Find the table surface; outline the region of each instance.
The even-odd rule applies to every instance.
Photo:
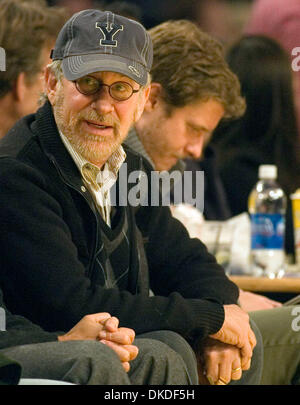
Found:
[[[280,279],[270,279],[266,277],[237,276],[229,276],[230,279],[240,288],[247,291],[272,292],[283,292],[300,293],[300,277],[284,277]]]

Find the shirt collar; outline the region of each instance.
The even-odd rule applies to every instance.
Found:
[[[86,177],[86,176],[83,172],[83,167],[88,167],[91,173],[94,178],[95,183],[99,182],[99,176],[101,176],[101,183],[105,183],[105,180],[109,178],[109,174],[112,173],[116,179],[117,178],[119,170],[126,158],[126,154],[122,146],[120,145],[115,152],[111,155],[107,161],[101,169],[87,160],[75,150],[66,136],[60,131],[59,132],[60,136],[66,148],[70,154],[78,168],[83,178],[89,183],[91,183],[91,179]]]

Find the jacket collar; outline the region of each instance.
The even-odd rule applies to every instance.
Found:
[[[38,136],[43,151],[59,171],[66,182],[79,187],[83,184],[82,183],[79,170],[65,147],[60,137],[54,117],[51,104],[47,101],[36,113],[36,118],[31,127],[32,131]]]

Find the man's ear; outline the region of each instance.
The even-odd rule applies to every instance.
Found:
[[[14,84],[13,92],[15,100],[21,103],[25,101],[26,95],[27,93],[26,76],[25,72],[21,72],[18,76]]]
[[[145,106],[149,98],[150,92],[150,86],[149,84],[140,94],[139,99],[136,110],[134,116],[134,123],[135,123],[139,120],[142,115],[143,111],[144,113]]]
[[[155,108],[161,95],[162,91],[162,87],[160,83],[154,82],[150,84],[150,93],[147,101],[145,105],[145,109],[143,110],[150,112]]]
[[[58,82],[54,74],[49,67],[47,67],[45,68],[44,77],[44,89],[46,93],[51,104],[54,105],[55,101],[56,93]]]

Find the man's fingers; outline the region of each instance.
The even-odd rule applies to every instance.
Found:
[[[219,364],[219,375],[218,379],[219,380],[221,376],[221,382],[228,384],[231,380],[231,379],[232,361],[227,362],[225,361]],[[218,382],[217,380],[217,385],[220,385]]]
[[[252,329],[250,329],[249,334],[249,340],[252,350],[255,347],[257,342],[256,343],[256,338],[254,332],[253,333]]]
[[[135,338],[135,331],[133,329],[122,327],[120,327],[119,330],[120,331],[128,336],[130,340],[130,344],[132,344]]]
[[[241,361],[241,365],[243,370],[246,368],[244,368],[248,363],[250,359],[251,361],[252,353],[253,353],[252,350],[251,346],[249,342],[247,342],[244,346],[240,347]]]
[[[205,374],[210,384],[213,385],[215,384],[219,377],[219,362],[212,356],[207,356],[205,359]]]
[[[126,362],[130,361],[130,353],[123,345],[119,345],[116,343],[109,341],[102,339],[104,340],[100,340],[101,343],[103,343],[108,346],[115,351],[119,358],[120,358],[121,362]]]
[[[136,346],[132,345],[120,345],[116,343],[102,339],[100,342],[110,347],[118,356],[122,364],[122,365],[126,372],[130,371],[130,366],[129,362],[135,359],[138,354],[138,349]]]
[[[231,380],[239,380],[242,376],[242,368],[240,367],[238,368],[233,371],[232,370],[231,376]]]
[[[251,359],[252,358],[248,359],[248,362],[246,358],[244,361],[241,361],[241,367],[243,371],[248,370],[250,368],[251,364]]]
[[[231,377],[232,380],[239,380],[242,376],[242,371],[241,360],[239,359],[235,359],[232,364]],[[249,364],[250,366],[250,363]]]
[[[206,375],[211,384],[218,385],[224,385],[229,384],[232,379],[236,380],[240,378],[242,374],[241,362],[240,353],[240,349],[231,345],[224,344],[217,341],[213,342],[212,340],[208,341],[207,345],[204,349],[203,357],[205,365]]]
[[[111,318],[111,315],[109,313],[105,312],[100,312],[102,313],[98,313],[86,315],[86,317],[91,319],[96,322],[103,324],[110,318]]]
[[[99,336],[98,334],[100,340],[102,339],[114,342],[122,345],[126,345],[131,344],[131,342],[130,337],[122,332],[117,331],[112,333],[111,333],[103,330],[99,332]]]
[[[218,371],[209,370],[211,371],[207,372],[206,377],[210,385],[214,385],[218,379],[217,374],[218,376]]]
[[[123,348],[125,348],[129,353],[130,357],[130,361],[135,359],[137,357],[139,350],[137,346],[133,345],[124,345]]]
[[[104,330],[107,330],[109,332],[113,332],[117,331],[119,325],[119,321],[118,318],[114,317],[111,317],[104,322],[102,322],[104,326]]]
[[[122,362],[122,365],[125,371],[128,373],[130,369],[130,365],[129,362]]]
[[[109,332],[104,330],[100,331],[98,336],[100,340],[103,339],[111,341],[120,344],[124,345],[128,345],[132,344],[134,339],[135,335],[133,331],[127,328],[120,328],[116,330],[118,331],[113,332]]]

